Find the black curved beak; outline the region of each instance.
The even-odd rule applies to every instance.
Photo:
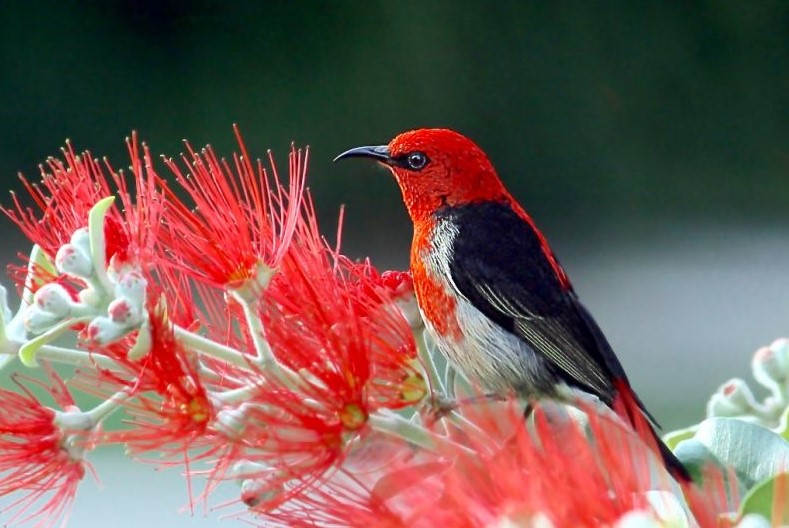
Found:
[[[333,161],[335,162],[339,160],[354,157],[364,157],[371,158],[383,163],[389,163],[391,160],[389,148],[385,145],[381,145],[377,146],[365,146],[353,148],[346,151],[337,156]]]

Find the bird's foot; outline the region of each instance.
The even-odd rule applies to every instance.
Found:
[[[423,415],[427,423],[434,423],[440,420],[450,413],[456,410],[460,406],[458,401],[439,394],[433,394],[426,400],[426,404],[423,410]]]

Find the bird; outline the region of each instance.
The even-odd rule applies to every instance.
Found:
[[[586,307],[582,304],[560,262],[532,218],[506,188],[486,154],[474,141],[455,131],[441,128],[422,128],[401,133],[385,145],[355,147],[340,154],[334,161],[356,157],[369,158],[386,166],[394,176],[413,225],[410,265],[417,302],[427,331],[441,353],[469,379],[494,395],[514,394],[530,403],[549,398],[567,402],[576,393],[590,394],[613,410],[616,399],[626,404],[623,419],[635,428],[646,422],[667,470],[681,483],[691,482],[687,469],[657,435],[656,422],[632,388],[625,371],[604,334]]]

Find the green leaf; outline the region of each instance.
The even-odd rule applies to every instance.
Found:
[[[690,473],[693,480],[698,483],[702,482],[705,472],[711,465],[721,469],[720,473],[724,479],[728,480],[728,474],[725,470],[726,466],[712,451],[710,448],[695,438],[691,438],[679,442],[674,453]],[[739,483],[735,485],[740,495],[744,492]],[[728,484],[723,487],[727,491],[730,487]]]
[[[682,456],[690,456],[693,463],[698,459],[706,459],[724,464],[733,468],[741,485],[746,489],[784,470],[789,459],[789,442],[777,433],[763,426],[732,418],[717,417],[705,420],[700,424],[693,438],[680,443],[677,448],[677,456],[680,457],[680,450],[687,442],[693,442],[683,448],[688,452]],[[708,453],[702,452],[696,442],[707,449]]]
[[[107,265],[105,256],[106,244],[104,233],[104,223],[107,213],[112,206],[115,200],[114,196],[109,196],[100,200],[91,208],[88,219],[88,226],[90,245],[91,258],[95,274],[106,291],[112,291],[112,284],[107,275],[106,266]]]
[[[23,365],[30,368],[34,368],[38,366],[36,356],[39,349],[43,346],[53,341],[68,331],[72,326],[81,322],[88,322],[91,317],[84,317],[80,318],[69,318],[59,323],[40,335],[22,344],[18,353],[20,359]]]
[[[783,412],[780,418],[779,425],[777,431],[786,441],[789,441],[789,406],[783,411]]]
[[[744,516],[748,514],[758,514],[770,520],[773,526],[778,526],[789,522],[789,481],[789,472],[782,472],[771,477],[761,482],[752,488],[743,499],[740,510],[740,515]],[[779,515],[783,514],[781,518],[772,518],[777,501],[783,501],[783,506],[782,511],[778,511]]]
[[[663,436],[663,440],[672,451],[676,449],[677,445],[684,440],[692,438],[698,429],[697,424],[690,427],[669,432]]]

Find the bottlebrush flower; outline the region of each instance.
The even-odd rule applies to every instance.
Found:
[[[128,350],[123,350],[124,342],[104,350],[128,370],[128,375],[103,372],[101,377],[117,387],[124,387],[129,390],[129,398],[122,403],[131,417],[125,430],[106,433],[106,441],[124,443],[133,455],[157,450],[186,457],[188,449],[199,443],[215,413],[198,371],[197,358],[187,352],[175,338],[165,304],[161,302],[148,308],[149,317],[150,349],[142,358],[130,358]],[[133,346],[134,341],[130,339],[125,342],[126,347]]]
[[[394,491],[390,503],[400,505],[396,510],[413,526],[451,525],[459,527],[528,526],[539,521],[545,526],[574,526],[578,527],[611,526],[630,511],[645,511],[657,519],[657,512],[649,500],[652,490],[670,490],[667,476],[653,482],[651,474],[659,465],[651,449],[640,436],[614,419],[600,415],[591,406],[584,408],[588,415],[586,430],[556,404],[544,403],[535,408],[533,425],[526,428],[520,411],[510,404],[486,405],[468,418],[489,437],[486,441],[476,432],[469,430],[469,448],[443,448],[432,466],[421,458],[421,466],[415,464],[410,479],[400,478],[400,486],[408,492],[408,500],[398,500]],[[675,509],[682,502],[667,505]]]
[[[20,178],[27,192],[34,202],[37,209],[24,205],[17,195],[12,193],[14,208],[9,208],[0,206],[0,210],[8,216],[32,242],[39,245],[50,258],[54,257],[60,247],[68,241],[77,229],[86,226],[89,211],[100,199],[113,194],[110,184],[99,162],[87,151],[78,156],[70,142],[61,151],[65,161],[52,157],[47,160],[46,164],[40,166],[41,182],[37,184],[31,182],[20,174]]]
[[[74,430],[59,426],[56,411],[41,404],[32,392],[15,379],[19,392],[0,389],[0,496],[16,493],[22,496],[6,508],[14,514],[7,521],[11,523],[37,521],[35,527],[52,527],[59,518],[67,517],[79,483],[87,470],[92,470],[84,458],[84,452],[88,445],[88,431],[81,428]],[[51,387],[41,382],[30,380],[48,391],[51,397],[66,411],[75,410],[74,402],[62,381],[53,371],[48,370]]]
[[[169,206],[165,212],[166,238],[165,242],[171,256],[170,264],[181,269],[197,280],[230,289],[251,288],[251,295],[256,296],[270,279],[272,270],[276,269],[289,245],[298,221],[309,153],[292,148],[289,158],[289,187],[284,190],[272,155],[269,152],[270,174],[259,159],[255,164],[250,158],[237,128],[236,133],[241,153],[233,155],[232,164],[218,158],[210,146],[198,153],[187,143],[187,154],[181,157],[189,173],[185,175],[173,159],[164,160],[195,205],[187,205],[171,192],[167,196]]]
[[[20,175],[23,184],[36,207],[26,206],[18,196],[12,193],[13,207],[0,206],[0,210],[10,218],[31,241],[41,247],[52,263],[63,246],[69,243],[75,232],[87,226],[90,210],[102,199],[116,194],[124,207],[111,209],[105,222],[106,262],[116,255],[124,262],[132,254],[145,260],[150,258],[150,249],[158,227],[162,200],[158,190],[158,182],[152,167],[150,152],[144,147],[142,157],[136,133],[126,142],[132,161],[133,182],[129,181],[123,172],[116,172],[106,159],[101,163],[87,151],[77,154],[70,142],[62,150],[63,160],[51,157],[41,167],[41,183],[32,183]],[[135,188],[133,201],[130,186]]]
[[[653,471],[660,466],[651,449],[639,435],[613,418],[598,415],[591,406],[585,410],[589,413],[586,426],[571,419],[564,407],[548,402],[535,408],[533,425],[527,426],[518,407],[510,402],[462,408],[469,422],[455,423],[457,444],[444,442],[436,451],[415,450],[404,445],[387,447],[394,453],[389,462],[366,469],[358,467],[346,472],[344,466],[313,488],[267,514],[264,518],[287,526],[416,527],[448,526],[476,528],[522,526],[586,527],[613,526],[626,515],[637,512],[657,521],[688,521],[680,498],[670,493],[668,476],[654,480]]]
[[[258,314],[265,329],[265,340],[283,369],[278,376],[268,370],[254,372],[246,384],[257,387],[235,413],[225,414],[223,418],[234,416],[238,429],[233,440],[244,448],[235,450],[217,464],[216,480],[239,459],[266,467],[262,475],[248,475],[246,479],[256,491],[250,498],[258,511],[267,511],[314,486],[343,460],[348,442],[365,434],[369,414],[381,408],[397,408],[416,403],[426,392],[410,327],[391,299],[370,284],[362,288],[358,282],[372,280],[367,274],[360,274],[345,260],[334,261],[334,253],[319,241],[302,239],[302,231],[286,256],[260,304]],[[246,345],[236,344],[235,348],[248,349],[255,344],[248,335]]]

